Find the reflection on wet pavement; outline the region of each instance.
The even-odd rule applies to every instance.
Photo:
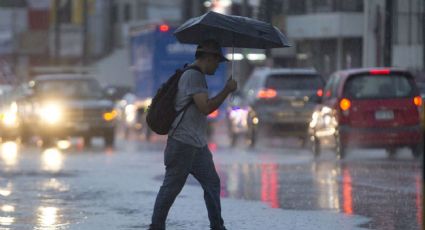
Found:
[[[301,210],[321,210],[339,212],[348,216],[357,215],[368,217],[371,221],[361,227],[375,229],[417,229],[423,222],[421,166],[412,160],[393,161],[384,159],[351,159],[340,161],[332,159],[314,161],[300,152],[293,150],[292,156],[255,151],[233,152],[223,157],[223,149],[216,145],[210,145],[214,157],[221,158],[216,165],[221,181],[222,188],[221,193],[222,197],[261,201],[270,207],[296,211]],[[0,147],[0,230],[23,229],[67,229],[96,215],[104,215],[104,200],[114,195],[128,196],[125,192],[113,193],[115,186],[108,177],[117,173],[116,179],[120,178],[121,169],[116,160],[122,160],[126,166],[130,165],[140,170],[138,162],[128,162],[127,157],[117,158],[124,155],[114,149],[91,147],[80,150],[78,145],[67,148],[27,149],[13,142],[5,142]],[[135,218],[143,213],[140,207],[124,205],[117,201],[109,208],[120,215]],[[143,143],[146,151],[161,162],[163,145]],[[79,174],[88,172],[101,176],[87,178]],[[137,195],[154,197],[156,192],[149,191]],[[199,185],[192,177],[187,183]],[[88,170],[84,167],[97,167],[101,167]],[[163,180],[160,175],[157,180]],[[146,156],[137,155],[144,159]]]
[[[1,211],[4,212],[14,212],[15,209],[14,206],[10,205],[2,205],[1,207]]]
[[[0,154],[2,161],[4,161],[6,167],[11,167],[16,166],[17,162],[18,152],[18,145],[14,142],[6,142],[0,145]]]
[[[63,183],[62,183],[58,180],[54,178],[52,178],[47,181],[43,183],[42,188],[46,189],[47,190],[55,190],[60,192],[64,192],[69,190],[69,186]]]
[[[13,217],[1,217],[0,215],[0,226],[9,226],[13,224],[15,220],[15,218]],[[7,227],[6,229],[8,229]]]
[[[2,187],[2,184],[0,184],[0,196],[7,197],[12,193],[12,183],[8,182],[5,187]]]
[[[66,223],[64,224],[60,222],[60,220],[59,209],[55,207],[43,207],[43,206],[38,208],[38,212],[37,225],[34,229],[52,230],[57,229],[60,227],[67,225]]]
[[[222,197],[228,197],[240,199],[263,201],[273,208],[304,210],[331,210],[350,215],[354,214],[371,217],[372,221],[363,227],[381,229],[400,229],[401,226],[416,229],[422,225],[422,213],[421,202],[422,198],[420,170],[414,162],[403,163],[396,168],[392,166],[392,162],[377,162],[373,163],[326,161],[317,161],[310,164],[284,165],[272,163],[216,165],[222,184]]]
[[[68,140],[59,140],[57,143],[57,147],[62,150],[67,149],[69,149],[71,146],[71,142]]]
[[[19,157],[22,153],[19,144],[15,142],[4,142],[0,146],[0,230],[23,229],[41,229],[45,230],[54,229],[60,229],[69,224],[66,219],[71,217],[62,218],[61,211],[56,205],[60,205],[64,203],[58,194],[64,194],[70,190],[69,185],[59,177],[69,177],[70,173],[63,171],[65,157],[63,152],[56,148],[51,148],[30,154],[26,153],[26,159]],[[62,147],[65,148],[66,143],[62,143]],[[36,162],[40,162],[39,166]]]
[[[59,150],[55,148],[51,148],[44,150],[42,154],[42,166],[43,170],[49,171],[53,171],[53,172],[61,170],[63,163],[64,158],[62,152]]]

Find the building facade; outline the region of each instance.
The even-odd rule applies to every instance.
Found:
[[[275,65],[290,66],[314,67],[326,76],[336,70],[359,67],[384,66],[395,66],[405,68],[419,73],[424,71],[424,36],[425,4],[424,0],[346,0],[342,1],[336,0],[287,0],[282,2],[282,16],[278,17],[277,24],[282,24],[283,29],[294,44],[292,52],[274,52]]]

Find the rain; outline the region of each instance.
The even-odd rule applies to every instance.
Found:
[[[425,2],[420,0],[260,0],[7,0],[0,0],[0,230],[25,229],[55,230],[66,229],[150,229],[155,202],[165,177],[165,152],[169,135],[159,135],[145,120],[157,92],[176,71],[205,57],[219,57],[216,70],[205,76],[210,104],[223,93],[227,93],[223,103],[213,109],[197,127],[205,131],[206,145],[211,153],[220,182],[221,214],[225,224],[219,229],[302,229],[424,229],[423,192],[424,179],[425,101]],[[174,230],[211,229],[203,186],[190,174],[167,215],[166,229]],[[215,40],[221,47],[214,52],[198,45],[207,40]],[[226,91],[230,81],[237,82],[237,90],[230,92]],[[190,108],[202,111],[196,101]],[[195,55],[198,51],[215,55]]]

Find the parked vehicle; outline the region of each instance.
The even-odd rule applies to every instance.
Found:
[[[37,76],[33,80],[29,82],[30,93],[22,104],[21,116],[22,124],[22,139],[27,140],[33,135],[38,136],[42,139],[44,145],[49,145],[57,138],[64,138],[70,136],[82,136],[86,145],[90,145],[92,137],[97,136],[103,137],[106,146],[113,146],[115,138],[115,119],[118,113],[114,108],[114,103],[106,99],[104,93],[96,80],[85,75],[73,74],[50,74]]]
[[[141,126],[139,130],[145,130],[147,138],[152,133],[147,126],[144,112],[150,104],[152,98],[161,85],[174,73],[176,69],[183,68],[184,63],[191,64],[194,60],[196,45],[180,44],[172,33],[177,28],[167,24],[148,24],[146,25],[132,27],[130,31],[130,46],[131,65],[134,71],[135,77],[135,92],[137,104],[138,117],[142,117],[135,124]],[[207,82],[210,95],[216,95],[224,86],[226,79],[225,65],[220,65],[214,76],[207,76]],[[212,123],[225,117],[224,106],[223,106],[211,114],[208,118],[210,125],[208,130],[210,136],[212,133]]]
[[[259,131],[264,131],[264,134],[299,137],[305,144],[307,139],[308,126],[315,106],[322,95],[325,82],[321,76],[313,69],[266,68],[259,68],[254,71],[244,86],[240,93],[236,94],[228,109],[229,131],[232,144],[236,144],[236,139],[241,135],[246,135],[250,141],[252,148],[256,144]]]
[[[338,71],[332,74],[324,90],[323,102],[315,108],[309,130],[312,142],[314,156],[319,156],[324,143],[335,148],[335,152],[339,158],[345,158],[348,148],[384,148],[390,156],[394,156],[398,147],[409,147],[412,151],[414,157],[419,157],[422,153],[421,145],[422,135],[420,124],[420,112],[422,101],[413,77],[408,71],[394,68],[367,68]]]
[[[148,127],[145,122],[146,116],[145,111],[149,105],[151,101],[143,100],[138,100],[133,94],[129,94],[124,97],[122,108],[121,123],[121,127],[124,133],[124,136],[126,139],[130,137],[130,134],[134,133],[138,134],[139,133],[144,133],[147,140],[149,140],[152,134],[152,132]]]

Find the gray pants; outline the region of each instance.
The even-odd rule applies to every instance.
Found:
[[[153,230],[161,230],[165,229],[165,222],[169,211],[175,199],[182,189],[190,172],[200,183],[204,191],[204,198],[206,205],[211,229],[215,229],[220,230],[224,229],[223,220],[221,216],[220,191],[220,180],[215,168],[211,153],[207,146],[200,148],[186,144],[171,138],[168,138],[167,144],[164,155],[164,163],[166,167],[166,171],[164,180],[156,199],[150,229]]]

